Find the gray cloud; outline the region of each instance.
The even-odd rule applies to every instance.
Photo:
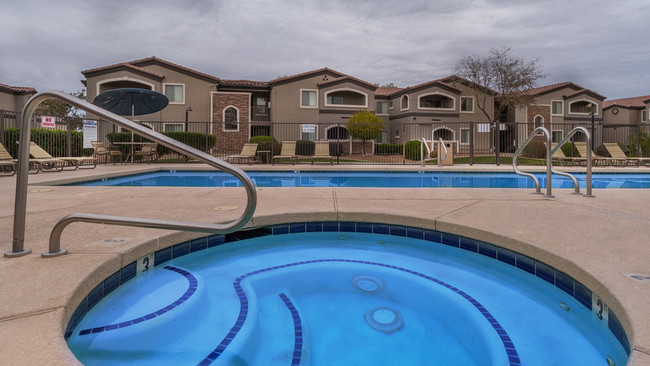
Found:
[[[650,13],[650,3],[643,1],[567,1],[545,0],[536,2],[512,0],[414,1],[403,2],[385,1],[246,0],[146,1],[66,1],[25,0],[4,6],[0,14],[2,61],[0,65],[0,83],[34,87],[40,90],[56,89],[71,92],[82,89],[80,70],[152,56],[156,56],[218,77],[234,79],[268,80],[327,66],[370,82],[385,83],[392,82],[400,86],[414,85],[452,74],[456,61],[465,55],[487,53],[491,47],[510,46],[516,56],[539,59],[544,71],[550,75],[543,84],[571,81],[613,98],[650,94],[650,76],[645,67],[650,55],[650,44],[643,41],[650,28],[644,16]]]

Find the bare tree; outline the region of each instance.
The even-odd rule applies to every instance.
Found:
[[[476,102],[476,107],[481,110],[490,122],[495,122],[505,111],[512,111],[515,107],[525,105],[533,102],[533,98],[524,91],[535,87],[537,81],[547,76],[539,70],[538,59],[527,60],[523,58],[513,56],[509,47],[503,46],[499,48],[492,48],[488,55],[476,55],[463,57],[457,64],[455,68],[456,75],[465,80],[465,84],[472,89]],[[494,99],[494,114],[490,116],[491,104]]]

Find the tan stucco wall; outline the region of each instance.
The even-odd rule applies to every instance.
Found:
[[[318,83],[323,81],[324,75],[331,79],[337,76],[325,72],[315,76],[307,78],[272,86],[271,93],[271,121],[280,122],[319,123],[319,108],[324,107],[323,94],[319,89]],[[301,89],[317,90],[317,108],[301,108]]]
[[[9,111],[18,112],[22,112],[22,110],[27,101],[33,96],[33,94],[23,95],[14,95],[16,94],[0,91],[0,108]]]

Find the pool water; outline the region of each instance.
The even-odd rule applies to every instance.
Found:
[[[362,187],[413,188],[447,187],[468,188],[535,188],[533,180],[513,173],[483,172],[408,172],[310,171],[248,171],[247,174],[258,187]],[[147,173],[76,183],[72,185],[97,186],[175,186],[200,187],[239,187],[243,184],[236,178],[228,173],[211,171],[161,171],[151,173]],[[650,188],[650,174],[596,173],[592,175],[592,188]],[[573,188],[573,183],[570,179],[557,175],[553,175],[553,188]],[[581,187],[585,188],[585,173],[574,173]],[[546,173],[537,173],[542,188],[546,183]]]
[[[573,297],[536,276],[486,256],[424,240],[379,234],[343,232],[319,232],[268,236],[232,242],[173,259],[139,274],[109,294],[89,311],[74,330],[67,343],[77,358],[86,365],[315,365],[607,365],[607,356],[621,366],[627,362],[627,353],[602,321]]]

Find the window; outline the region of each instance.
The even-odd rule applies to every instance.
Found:
[[[166,123],[164,126],[164,131],[167,132],[180,132],[184,131],[184,124],[180,123]]]
[[[256,97],[255,113],[258,115],[267,115],[268,113],[267,98],[265,97]]]
[[[422,95],[418,97],[419,103],[419,108],[424,109],[454,109],[454,98],[440,93],[434,93],[430,94]]]
[[[552,101],[552,110],[551,114],[554,115],[563,115],[563,102],[561,101]]]
[[[647,110],[643,110],[642,113],[642,120],[643,122],[647,121]]]
[[[393,100],[389,101],[389,109],[393,109],[393,101],[391,101]]]
[[[301,90],[301,107],[304,108],[317,108],[317,91],[313,90]]]
[[[313,124],[305,124],[301,125],[301,140],[314,141],[316,141],[317,132],[317,126]]]
[[[579,101],[573,102],[569,104],[569,111],[570,113],[581,114],[588,114],[592,112],[592,110],[594,114],[598,114],[598,108],[596,104],[585,100],[581,101]]]
[[[328,95],[327,98],[327,104],[344,104],[343,101],[343,97],[341,96],[336,96]]]
[[[388,114],[388,103],[386,102],[379,102],[378,100],[376,110],[376,114]]]
[[[435,130],[433,135],[433,139],[436,141],[440,139],[444,141],[449,141],[454,140],[454,133],[450,129],[444,128],[440,128],[436,130]]]
[[[338,125],[327,130],[327,139],[330,140],[344,140],[349,139],[349,135],[347,129]]]
[[[463,144],[469,144],[470,142],[470,130],[468,129],[462,128],[460,131],[460,143]]]
[[[380,144],[384,143],[388,143],[388,131],[381,131],[381,132],[380,136],[376,139],[376,143]]]
[[[409,107],[409,102],[408,97],[409,96],[405,95],[403,96],[402,96],[400,104],[401,104],[400,109],[403,110],[407,110]]]
[[[544,119],[542,116],[538,115],[534,117],[534,128],[541,127],[545,126],[544,125]]]
[[[326,92],[325,105],[334,105],[346,107],[352,106],[357,107],[367,108],[367,95],[368,94],[347,88],[345,89],[334,90]]]
[[[224,115],[223,119],[224,123],[223,128],[224,131],[238,131],[238,122],[239,114],[237,108],[230,106],[232,107],[227,107],[224,111]]]
[[[473,101],[473,97],[461,97],[461,112],[472,113],[474,112]]]
[[[552,131],[552,142],[555,143],[559,143],[563,138],[563,131],[555,130],[556,131]]]
[[[184,84],[164,84],[164,92],[165,96],[169,99],[170,104],[184,104]]]

